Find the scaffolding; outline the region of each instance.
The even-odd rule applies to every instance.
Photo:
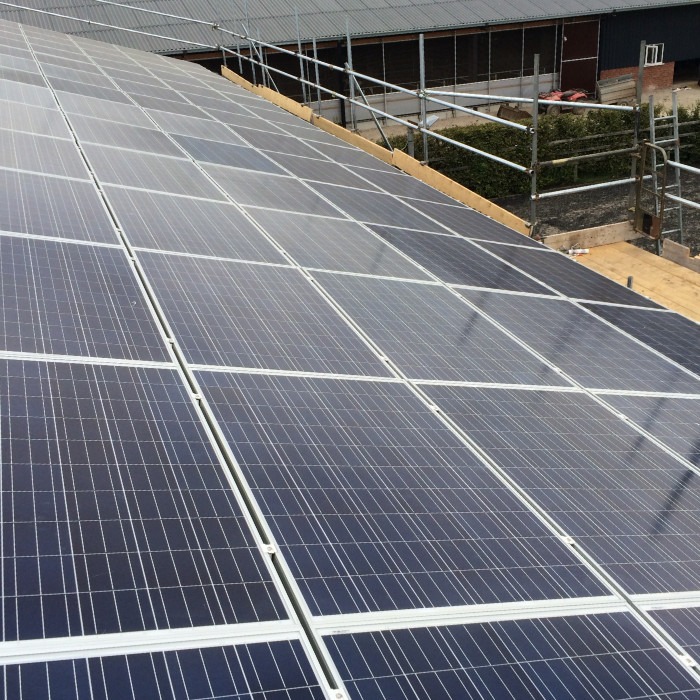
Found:
[[[646,52],[645,42],[641,43],[639,68],[636,80],[636,98],[633,105],[577,102],[577,107],[587,110],[604,110],[632,113],[632,146],[543,161],[538,158],[539,111],[541,106],[561,105],[560,101],[541,99],[539,93],[539,54],[534,55],[532,97],[519,97],[426,88],[424,34],[419,34],[419,86],[413,90],[354,70],[352,60],[352,37],[346,24],[347,61],[342,66],[320,60],[317,55],[316,41],[312,41],[312,56],[303,50],[298,18],[296,14],[297,42],[296,51],[252,36],[246,23],[242,22],[242,32],[233,31],[217,23],[129,5],[132,10],[171,19],[183,20],[209,27],[228,40],[213,45],[203,44],[68,16],[52,11],[35,9],[2,0],[0,4],[72,20],[179,42],[220,53],[223,65],[228,67],[228,59],[236,60],[239,74],[249,65],[254,82],[277,91],[274,75],[300,82],[304,103],[320,115],[324,96],[339,100],[342,125],[357,131],[360,113],[365,112],[373,121],[387,148],[394,150],[381,124],[396,123],[406,128],[412,143],[416,134],[421,134],[423,150],[423,164],[429,164],[429,137],[517,171],[530,180],[530,220],[525,222],[531,236],[537,236],[538,204],[541,200],[622,185],[629,185],[629,218],[634,224],[639,201],[637,194],[639,184],[651,179],[657,215],[666,198],[677,205],[666,211],[677,211],[676,229],[661,230],[660,236],[677,233],[683,243],[683,205],[700,209],[700,205],[682,197],[680,175],[682,169],[700,175],[700,169],[681,164],[677,96],[673,94],[673,113],[668,117],[655,118],[652,96],[649,107],[649,141],[640,140],[643,71]],[[439,110],[469,115],[526,133],[530,138],[530,163],[524,165],[450,138],[432,129],[428,117],[429,112]],[[611,181],[550,190],[541,192],[538,180],[542,169],[573,164],[619,155],[630,155],[630,177]],[[371,104],[360,81],[388,92],[409,96],[416,101],[418,121],[394,115]],[[474,106],[494,103],[530,105],[532,124],[522,124],[479,110]],[[666,192],[665,185],[659,198],[659,165],[656,159],[657,147],[673,150],[673,158],[663,158],[663,167],[675,169],[671,185],[675,193]],[[269,56],[273,53],[285,54],[299,63],[299,75],[269,65]],[[320,68],[335,73],[347,84],[347,94],[322,85],[319,75]],[[639,163],[644,142],[651,145],[652,161],[650,174],[645,172],[645,163]],[[655,131],[671,128],[671,137],[657,140]],[[95,0],[103,4],[125,6],[115,0]]]

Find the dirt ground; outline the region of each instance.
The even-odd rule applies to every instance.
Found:
[[[572,194],[540,201],[538,208],[539,233],[543,236],[613,223],[626,220],[629,203],[629,185],[615,187]],[[700,254],[700,210],[683,206],[683,244],[690,247],[692,256]],[[528,196],[516,196],[495,200],[497,204],[526,220],[530,219],[530,204]],[[692,201],[700,202],[700,178],[684,172],[681,183],[683,197]],[[664,227],[664,231],[669,231],[677,228],[677,211],[674,203],[668,201]],[[652,250],[654,243],[640,239],[637,244]],[[669,233],[668,238],[680,242],[679,233]]]

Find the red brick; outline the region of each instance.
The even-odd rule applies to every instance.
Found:
[[[671,88],[673,84],[673,78],[675,66],[675,62],[671,61],[660,65],[644,67],[643,89],[648,92],[659,89]],[[638,68],[635,66],[630,67],[606,70],[601,71],[600,79],[604,79],[618,77],[623,75],[630,74],[636,77]]]

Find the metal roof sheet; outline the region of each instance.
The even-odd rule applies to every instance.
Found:
[[[380,0],[296,0],[292,4],[282,0],[258,0],[254,3],[243,0],[124,0],[120,6],[104,4],[98,0],[15,0],[26,9],[0,5],[0,17],[90,38],[155,52],[191,51],[195,49],[189,42],[201,42],[205,47],[225,42],[225,36],[189,20],[194,19],[218,24],[232,31],[242,31],[245,23],[250,34],[272,43],[295,43],[297,39],[297,19],[302,40],[326,40],[343,37],[348,26],[352,35],[358,37],[432,31],[488,24],[559,18],[626,10],[690,4],[697,4],[700,0],[560,0]],[[106,27],[67,19],[56,14],[111,25]],[[154,15],[142,10],[176,15],[184,19]],[[139,30],[143,34],[121,31],[111,27]],[[43,10],[57,15],[42,14],[36,10]]]

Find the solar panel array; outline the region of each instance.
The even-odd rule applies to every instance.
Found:
[[[334,698],[700,698],[700,487],[699,326],[527,239],[196,65],[5,22],[0,25],[0,455],[2,696],[19,700],[46,698]]]

